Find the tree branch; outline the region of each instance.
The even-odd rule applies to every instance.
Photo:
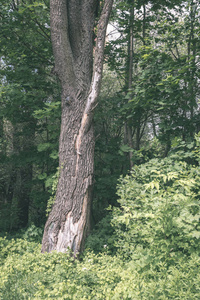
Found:
[[[51,36],[54,56],[55,58],[55,70],[63,86],[67,85],[71,86],[75,86],[75,75],[73,65],[73,57],[70,43],[69,39],[68,24],[68,14],[67,9],[66,0],[50,0],[50,14],[51,32]]]
[[[110,14],[112,8],[113,0],[105,0],[104,6],[98,23],[97,32],[97,36],[95,54],[94,58],[93,73],[90,89],[87,99],[85,109],[82,118],[81,127],[80,125],[79,133],[76,140],[76,150],[78,154],[80,148],[83,135],[87,132],[90,127],[93,117],[93,111],[97,104],[97,100],[100,90],[102,76],[103,66],[104,51],[105,41],[107,26]]]
[[[102,75],[103,67],[104,51],[106,32],[108,22],[110,14],[112,8],[113,0],[106,0],[98,23],[97,32],[96,46],[94,59],[93,74],[90,90],[87,100],[85,113],[89,113],[93,108],[96,104],[97,98],[100,90]]]

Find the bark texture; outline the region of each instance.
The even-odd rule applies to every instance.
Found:
[[[55,70],[60,80],[62,88],[62,111],[61,130],[59,146],[59,159],[60,173],[55,202],[45,226],[42,244],[42,252],[56,250],[60,252],[64,252],[69,248],[73,251],[75,256],[83,249],[85,238],[89,231],[90,227],[90,211],[93,179],[94,159],[94,133],[92,124],[94,109],[97,103],[97,98],[99,93],[102,74],[104,46],[107,25],[109,16],[112,6],[112,0],[105,0],[104,6],[99,20],[95,56],[93,61],[93,42],[95,18],[95,13],[98,0],[51,0],[50,8],[51,12],[51,30],[52,42],[55,60]]]

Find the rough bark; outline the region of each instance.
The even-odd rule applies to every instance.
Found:
[[[99,2],[95,0],[81,0],[77,1],[73,0],[51,0],[51,28],[52,42],[55,60],[55,71],[58,75],[62,88],[62,111],[61,130],[59,146],[59,159],[60,173],[55,202],[45,226],[42,244],[42,252],[56,250],[60,252],[64,252],[69,248],[72,250],[75,256],[83,249],[85,238],[89,231],[90,227],[90,210],[93,179],[94,159],[94,133],[92,124],[94,109],[97,103],[97,99],[100,89],[102,73],[105,38],[107,24],[112,5],[113,0],[105,0],[104,6],[99,20],[94,63],[93,60],[93,33],[94,27],[96,6]]]

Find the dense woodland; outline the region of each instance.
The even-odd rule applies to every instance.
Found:
[[[148,299],[178,299],[185,300],[200,299],[200,279],[199,275],[200,255],[200,106],[200,6],[198,1],[136,0],[114,1],[107,32],[104,57],[104,70],[98,104],[95,109],[94,119],[95,141],[95,169],[92,200],[92,230],[86,241],[84,252],[76,259],[69,253],[41,253],[41,241],[45,223],[54,202],[60,170],[59,165],[59,141],[61,118],[61,85],[55,73],[50,31],[50,12],[49,1],[1,0],[0,7],[0,210],[0,299]],[[95,17],[98,19],[104,1],[100,1]],[[96,30],[94,30],[94,46],[95,51]]]

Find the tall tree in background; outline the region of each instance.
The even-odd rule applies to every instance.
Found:
[[[116,70],[122,80],[122,89],[121,93],[122,97],[121,112],[121,117],[124,121],[125,126],[124,135],[124,144],[121,148],[125,153],[129,154],[130,162],[130,166],[136,162],[135,151],[141,150],[145,143],[153,137],[158,138],[161,142],[163,146],[163,155],[167,155],[170,149],[172,139],[179,137],[184,139],[193,138],[195,131],[199,126],[198,100],[199,96],[199,12],[198,1],[193,0],[183,1],[129,1],[116,1],[114,28],[118,34],[116,39],[112,40],[107,47],[109,51],[107,58],[108,64],[110,68]]]
[[[112,7],[112,0],[104,0],[97,28],[96,46],[93,63],[93,47],[95,20],[97,6],[103,2],[95,0],[70,1],[60,0],[52,0],[50,6],[52,43],[55,60],[55,71],[60,80],[62,89],[62,110],[61,129],[59,151],[59,161],[60,173],[55,202],[46,224],[43,237],[42,248],[42,252],[55,250],[63,252],[71,248],[75,255],[82,250],[85,238],[88,232],[90,225],[90,213],[92,186],[93,182],[94,148],[93,114],[99,92],[102,74],[104,49],[106,30],[110,12]]]

